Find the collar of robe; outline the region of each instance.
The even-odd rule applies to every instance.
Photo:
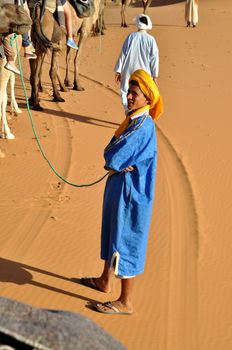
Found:
[[[137,118],[144,114],[145,111],[147,111],[147,115],[149,113],[150,105],[146,105],[146,106],[140,108],[134,111],[129,112],[127,116],[116,131],[115,133],[115,137],[116,139],[120,137],[128,127],[130,123],[132,120]]]

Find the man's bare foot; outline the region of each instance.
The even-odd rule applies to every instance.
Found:
[[[95,283],[96,283],[99,288],[100,289],[106,293],[107,293],[111,292],[111,288],[110,288],[109,283],[105,282],[107,281],[104,281],[102,277],[96,277],[98,278],[94,278]]]
[[[110,287],[100,278],[89,277],[85,277],[80,279],[81,283],[85,286],[102,292],[107,293],[111,291]]]

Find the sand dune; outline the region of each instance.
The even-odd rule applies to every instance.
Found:
[[[155,203],[151,226],[146,269],[145,273],[137,278],[135,293],[135,313],[131,316],[107,316],[94,312],[85,306],[88,301],[105,301],[117,297],[120,283],[115,279],[112,293],[107,296],[73,282],[72,278],[100,274],[102,267],[99,254],[102,197],[105,180],[92,187],[76,188],[63,183],[51,170],[39,152],[27,114],[21,84],[17,79],[17,99],[24,113],[10,121],[15,140],[0,140],[0,148],[6,157],[0,159],[1,173],[0,181],[1,191],[0,214],[1,219],[0,272],[1,295],[41,307],[76,311],[92,319],[112,334],[131,350],[232,350],[231,323],[232,316],[231,293],[231,190],[231,121],[230,104],[232,93],[230,85],[232,50],[231,28],[232,24],[232,3],[228,0],[204,0],[199,3],[200,17],[199,25],[194,29],[184,27],[184,1],[166,5],[158,2],[147,11],[155,24],[152,33],[156,38],[160,49],[160,69],[159,86],[165,102],[165,113],[157,124],[159,153]],[[135,29],[133,18],[142,10],[137,7],[130,7],[127,12],[129,28],[120,28],[120,7],[112,3],[106,8],[107,29],[103,37],[88,38],[81,62],[81,81],[85,87],[85,92],[70,91],[61,95],[67,100],[63,103],[52,103],[50,94],[51,86],[48,76],[48,59],[44,73],[45,92],[40,95],[44,112],[32,112],[39,137],[47,156],[60,174],[71,182],[78,184],[91,183],[104,175],[102,150],[123,118],[123,113],[117,87],[114,82],[113,66],[126,35]],[[24,77],[28,78],[28,62],[23,61]],[[64,57],[60,59],[64,68]]]

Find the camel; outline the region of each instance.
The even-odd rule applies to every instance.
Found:
[[[100,0],[94,0],[95,11],[92,16],[84,18],[79,18],[76,13],[72,5],[69,3],[70,8],[72,13],[73,29],[74,36],[78,38],[78,46],[79,48],[75,54],[74,61],[74,79],[72,85],[70,78],[70,71],[71,55],[72,53],[70,48],[67,48],[66,61],[66,69],[65,82],[64,80],[65,85],[69,87],[73,87],[73,90],[82,91],[85,89],[81,85],[79,79],[79,64],[82,50],[85,43],[90,33],[93,26],[98,18],[99,12]]]
[[[61,50],[64,36],[64,32],[53,17],[52,13],[46,9],[40,23],[40,8],[36,7],[36,17],[33,24],[32,33],[32,37],[36,50],[37,60],[30,62],[31,68],[31,72],[30,81],[32,89],[31,94],[30,103],[36,111],[44,109],[40,106],[39,99],[39,91],[42,87],[41,82],[41,74],[43,61],[46,53],[50,48],[52,52],[51,63],[51,67],[49,72],[53,88],[53,101],[58,102],[63,102],[64,100],[60,95],[55,81],[58,80],[62,92],[63,91],[68,91],[67,86],[71,86],[69,78],[69,64],[71,56],[71,48],[67,47],[66,63],[67,63],[65,83],[63,83],[59,72],[59,68],[57,62],[57,55]],[[73,29],[73,33],[79,34],[79,40],[78,44],[79,48],[76,53],[74,61],[74,83],[73,90],[85,90],[80,85],[78,79],[78,64],[83,45],[89,34],[93,24],[96,21],[99,10],[99,0],[93,0],[96,1],[94,14],[92,16],[80,18],[77,16],[73,6],[69,3],[72,13]]]
[[[35,46],[37,58],[36,60],[30,60],[30,64],[31,72],[30,76],[31,90],[30,105],[32,105],[34,110],[43,110],[39,102],[39,92],[41,85],[40,79],[43,61],[48,50],[51,50],[51,64],[49,73],[53,88],[53,101],[58,102],[64,102],[64,100],[61,96],[58,90],[56,82],[57,78],[57,57],[60,52],[62,48],[61,42],[64,35],[64,30],[59,25],[55,19],[53,15],[49,10],[45,9],[42,19],[40,21],[40,14],[41,8],[37,6],[35,10],[35,16],[32,29],[31,35]],[[64,84],[60,80],[61,91],[68,91]]]
[[[127,7],[130,5],[131,1],[132,0],[122,0],[121,3],[121,27],[128,27],[127,23],[126,22],[126,17],[125,15]]]
[[[4,67],[6,63],[6,59],[2,53],[0,61],[0,120],[2,120],[2,137],[6,137],[8,139],[14,139],[15,137],[11,132],[7,122],[6,110],[7,104],[7,85],[10,80],[11,98],[11,111],[17,114],[21,112],[16,101],[14,92],[15,76],[13,72],[7,71]],[[5,34],[15,32],[19,34],[26,32],[30,29],[31,25],[31,20],[27,13],[22,6],[17,6],[9,4],[0,4],[0,32]]]
[[[6,59],[5,57],[0,59],[0,120],[2,120],[2,137],[4,137],[8,139],[14,139],[15,137],[11,132],[7,122],[7,117],[6,113],[8,96],[7,95],[7,86],[10,81],[10,93],[11,99],[10,108],[11,114],[19,114],[23,112],[20,110],[16,101],[14,89],[15,81],[15,75],[14,73],[10,71],[5,69],[4,67],[6,63]],[[15,61],[17,56],[18,55],[15,55]],[[15,48],[15,43],[14,45],[14,50]]]

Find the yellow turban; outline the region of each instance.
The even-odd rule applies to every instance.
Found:
[[[129,82],[132,80],[136,81],[139,85],[140,90],[142,91],[144,95],[148,98],[150,102],[149,106],[150,112],[151,117],[155,120],[159,118],[163,111],[163,104],[162,97],[161,97],[157,86],[152,77],[145,71],[141,69],[134,71],[129,80]]]

